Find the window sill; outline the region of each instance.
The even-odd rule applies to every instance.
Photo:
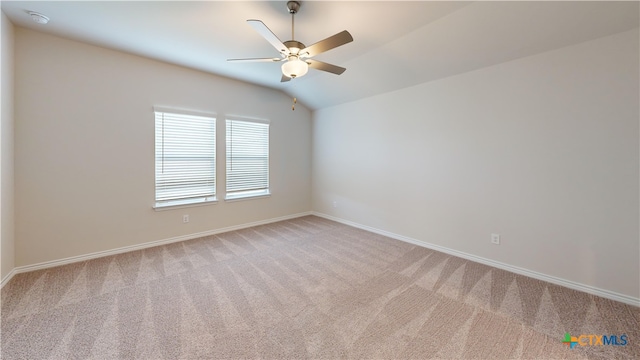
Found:
[[[226,196],[224,201],[227,202],[231,202],[249,200],[253,199],[270,197],[271,196],[270,192],[265,192],[250,194],[246,194],[228,195]]]
[[[214,198],[208,198],[204,199],[204,198],[184,200],[179,200],[168,202],[161,203],[157,203],[152,207],[156,211],[160,211],[177,209],[189,207],[210,205],[219,203],[218,202],[217,198],[213,197]]]

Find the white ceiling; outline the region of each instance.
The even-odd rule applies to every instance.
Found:
[[[346,29],[355,37],[353,42],[319,55],[317,59],[348,68],[346,72],[339,76],[311,69],[307,75],[287,83],[281,83],[280,63],[227,63],[227,58],[262,57],[278,57],[277,51],[244,21],[248,19],[261,19],[283,42],[290,39],[291,19],[286,9],[286,1],[143,1],[139,2],[127,1],[2,1],[1,9],[15,25],[140,55],[284,91],[312,109],[318,109],[383,93],[632,29],[639,27],[639,3],[635,1],[622,2],[604,1],[597,2],[517,1],[493,2],[425,1],[304,1],[295,19],[295,39],[309,45]],[[52,19],[46,26],[32,22],[26,11],[38,11]]]

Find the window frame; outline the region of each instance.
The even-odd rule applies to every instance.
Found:
[[[218,143],[218,117],[215,113],[182,109],[176,108],[172,108],[153,106],[154,124],[154,203],[153,208],[157,211],[184,207],[208,205],[218,203],[217,190],[218,180],[217,175],[218,153],[217,149]],[[204,196],[186,197],[168,200],[158,200],[158,172],[157,165],[158,159],[157,146],[158,138],[157,133],[158,129],[157,116],[158,113],[170,114],[177,116],[193,116],[207,118],[213,121],[212,127],[213,131],[213,165],[212,169],[213,177],[213,194]]]
[[[270,177],[271,173],[271,149],[270,145],[271,129],[271,122],[267,119],[243,117],[239,116],[230,115],[225,117],[225,157],[225,163],[224,167],[225,171],[225,202],[229,202],[247,200],[267,197],[271,197],[271,181]],[[230,140],[228,134],[228,126],[230,121],[244,122],[249,123],[254,123],[266,125],[267,155],[266,181],[267,185],[266,188],[256,190],[252,190],[229,192],[228,184],[229,182],[229,152]]]

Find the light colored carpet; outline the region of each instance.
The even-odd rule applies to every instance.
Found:
[[[277,359],[412,359],[640,359],[640,309],[436,252],[313,216],[301,218],[69,265],[17,275],[2,290],[1,359],[234,359],[254,358]],[[570,348],[562,342],[564,334],[628,334],[628,346],[598,346]]]

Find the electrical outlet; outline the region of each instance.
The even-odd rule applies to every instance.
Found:
[[[189,223],[189,215],[183,215],[183,223]]]
[[[333,207],[336,208],[338,207],[338,203],[335,199],[333,202]]]
[[[491,243],[497,245],[501,244],[500,243],[500,235],[498,234],[491,234]]]

